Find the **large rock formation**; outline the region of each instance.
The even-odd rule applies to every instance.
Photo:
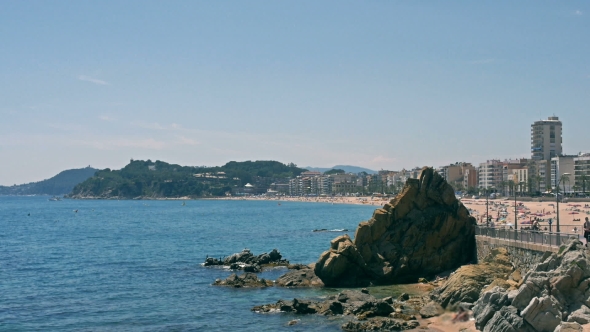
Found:
[[[429,277],[446,270],[456,268],[472,260],[475,252],[474,218],[469,215],[468,211],[455,197],[453,188],[437,173],[431,168],[423,168],[419,179],[409,179],[401,193],[382,208],[376,210],[370,220],[360,223],[356,231],[354,241],[345,235],[332,239],[330,250],[323,253],[315,266],[315,273],[328,287],[335,286],[353,287],[374,284],[386,284],[415,282],[419,277]]]

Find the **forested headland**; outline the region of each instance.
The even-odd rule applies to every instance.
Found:
[[[222,166],[212,167],[204,167],[182,166],[159,161],[133,160],[121,170],[114,170],[106,169],[98,171],[90,178],[74,187],[69,196],[73,198],[116,198],[127,199],[140,198],[217,197],[224,196],[235,188],[242,187],[249,183],[254,184],[267,184],[274,181],[285,181],[302,173],[305,169],[298,168],[295,164],[285,164],[275,161],[248,161],[240,162],[232,161]]]

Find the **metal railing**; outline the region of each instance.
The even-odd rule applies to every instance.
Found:
[[[566,243],[573,238],[580,240],[580,234],[547,232],[539,231],[514,229],[506,228],[500,228],[481,226],[476,226],[475,233],[477,235],[484,236],[512,241],[517,241],[521,242],[538,244],[552,246],[560,246]]]

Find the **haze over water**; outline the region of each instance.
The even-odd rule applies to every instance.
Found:
[[[206,268],[200,265],[207,255],[218,257],[238,252],[247,247],[257,254],[278,248],[285,258],[294,263],[312,263],[329,247],[329,241],[342,233],[331,232],[313,233],[313,228],[349,229],[351,237],[359,221],[370,219],[374,206],[284,202],[281,206],[272,201],[187,201],[184,207],[180,201],[117,201],[69,200],[51,202],[45,197],[0,197],[0,269],[1,273],[0,330],[29,331],[39,330],[48,331],[104,331],[108,330],[149,331],[171,330],[180,331],[274,331],[287,329],[286,322],[296,318],[302,321],[290,331],[339,331],[341,322],[323,317],[298,317],[280,314],[266,315],[251,313],[252,306],[295,297],[321,296],[334,290],[287,289],[274,287],[266,289],[234,289],[210,286],[215,279],[229,277],[230,271],[217,268]],[[273,280],[287,271],[281,268],[260,275]]]

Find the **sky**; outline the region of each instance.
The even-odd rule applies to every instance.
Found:
[[[0,186],[44,180],[66,169],[86,167],[120,169],[132,159],[150,159],[191,166],[217,166],[233,160],[276,160],[301,166],[329,167],[340,164],[392,170],[422,166],[440,166],[460,161],[477,164],[488,159],[530,157],[530,124],[556,114],[563,123],[563,149],[568,155],[590,150],[590,2],[584,1],[280,1],[54,1],[0,1]]]

